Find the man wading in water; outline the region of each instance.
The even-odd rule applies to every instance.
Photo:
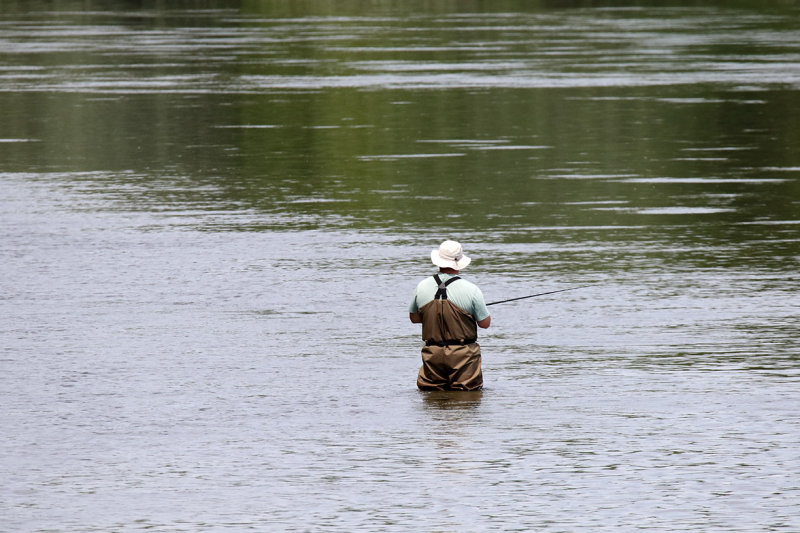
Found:
[[[476,285],[459,277],[459,272],[469,264],[471,259],[463,254],[461,245],[455,241],[448,240],[442,243],[438,249],[431,252],[432,263],[440,267],[439,273],[423,280],[416,287],[409,309],[411,322],[422,324],[422,338],[426,345],[422,349],[422,365],[418,373],[417,385],[420,390],[478,390],[483,384],[480,347],[477,342],[477,326],[485,329],[490,326],[491,319],[481,291]]]

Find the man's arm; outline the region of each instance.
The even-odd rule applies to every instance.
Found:
[[[483,329],[489,328],[491,321],[491,317],[485,303],[484,297],[480,289],[476,287],[476,294],[473,300],[473,317],[481,316],[485,316],[484,319],[476,321],[478,326]]]
[[[421,314],[417,313],[409,313],[411,323],[422,323],[422,319]]]

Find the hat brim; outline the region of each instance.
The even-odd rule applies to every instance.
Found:
[[[433,264],[441,268],[451,268],[457,270],[461,270],[467,267],[471,263],[471,258],[465,255],[462,255],[461,259],[457,261],[445,259],[440,256],[438,250],[435,249],[431,251],[431,259]]]

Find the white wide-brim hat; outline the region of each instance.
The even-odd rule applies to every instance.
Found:
[[[450,240],[442,242],[438,250],[431,250],[431,259],[433,263],[441,268],[451,268],[457,270],[461,270],[471,263],[471,258],[463,254],[462,247],[460,243]]]

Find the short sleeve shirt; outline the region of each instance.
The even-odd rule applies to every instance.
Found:
[[[476,285],[460,277],[460,279],[447,286],[447,296],[452,303],[471,315],[478,322],[490,317],[482,292]],[[415,290],[409,308],[409,313],[418,313],[420,308],[434,299],[438,286],[432,275],[420,281]],[[437,273],[443,283],[456,275],[453,274]]]

